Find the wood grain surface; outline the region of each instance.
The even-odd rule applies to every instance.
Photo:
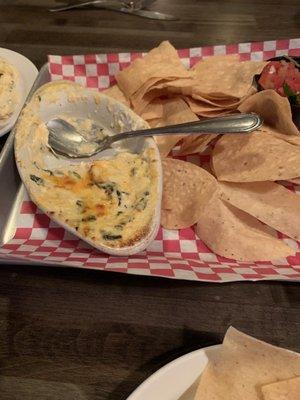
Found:
[[[149,375],[164,364],[189,351],[221,342],[226,330],[230,325],[271,343],[300,351],[300,293],[298,284],[265,282],[255,283],[210,284],[62,268],[1,265],[0,272],[0,399],[28,400],[37,399],[123,400]],[[157,0],[149,9],[177,15],[181,20],[170,22],[153,21],[103,10],[89,9],[51,14],[46,8],[63,2],[31,0],[0,0],[0,46],[17,51],[29,58],[39,67],[46,61],[47,54],[95,53],[134,50],[147,50],[168,38],[177,48],[281,38],[300,37],[300,5],[298,0],[275,1],[267,0],[237,1]]]

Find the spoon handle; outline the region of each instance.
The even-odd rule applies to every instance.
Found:
[[[210,133],[214,134],[235,133],[249,133],[259,128],[262,124],[262,119],[256,114],[234,114],[226,116],[211,119],[207,119],[199,121],[167,126],[156,128],[127,132],[114,135],[109,137],[111,143],[124,139],[143,136],[146,137],[151,136],[173,134],[171,135],[200,134],[205,134]]]
[[[117,1],[113,0],[89,0],[91,1],[86,1],[79,3],[69,4],[64,6],[60,6],[53,8],[49,9],[49,11],[54,12],[65,11],[73,9],[80,8],[90,5],[100,6],[103,5],[103,7],[108,6],[114,6],[122,4],[123,3],[118,3]]]

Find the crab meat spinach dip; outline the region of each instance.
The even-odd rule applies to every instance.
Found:
[[[4,125],[14,112],[19,101],[19,96],[18,85],[19,75],[17,69],[12,65],[5,60],[0,57],[0,124]]]
[[[40,102],[47,101],[52,97],[51,90],[55,90],[55,86],[48,86],[36,93],[23,111],[16,127],[15,151],[17,163],[22,179],[26,186],[33,201],[46,213],[57,222],[70,227],[80,236],[95,246],[99,245],[117,248],[131,246],[147,236],[151,227],[158,199],[158,159],[156,147],[146,146],[138,154],[123,149],[119,151],[112,157],[93,160],[88,159],[78,162],[65,158],[62,163],[60,158],[51,151],[48,144],[48,132],[45,124],[38,112]],[[77,128],[89,132],[94,129],[92,122],[88,119],[81,121]],[[65,117],[67,121],[76,126],[76,119]]]

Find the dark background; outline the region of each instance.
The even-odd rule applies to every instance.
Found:
[[[115,400],[125,399],[137,385],[157,369],[169,361],[192,350],[221,342],[228,326],[233,325],[247,333],[277,345],[300,351],[300,298],[299,285],[295,283],[266,282],[254,283],[210,284],[53,267],[0,266],[0,399],[108,399]],[[166,38],[179,48],[197,46],[300,37],[300,5],[298,1],[229,1],[157,0],[150,9],[180,16],[180,21],[168,22],[154,21],[103,10],[85,10],[51,14],[46,8],[60,3],[53,1],[8,1],[0,1],[0,46],[14,50],[26,56],[39,67],[45,63],[47,54],[67,54],[94,53],[150,49]]]

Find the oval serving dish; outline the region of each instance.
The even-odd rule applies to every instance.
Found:
[[[104,151],[90,158],[72,159],[54,153],[48,145],[48,131],[45,123],[54,117],[60,117],[75,125],[82,135],[94,139],[100,138],[103,133],[110,135],[126,131],[149,128],[148,124],[123,104],[95,90],[88,89],[69,81],[56,81],[42,86],[33,96],[22,112],[15,128],[15,158],[21,178],[35,204],[58,224],[99,250],[112,255],[132,255],[145,249],[155,237],[159,228],[162,190],[162,173],[160,156],[155,141],[151,138],[134,138],[116,143],[113,148]]]

